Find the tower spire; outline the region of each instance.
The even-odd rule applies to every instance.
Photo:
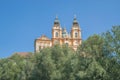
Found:
[[[58,15],[56,13],[56,18],[58,18]]]
[[[78,22],[76,16],[77,15],[74,15],[73,24],[76,24],[74,23],[78,24]]]
[[[59,24],[59,20],[57,14],[55,18],[54,24]]]
[[[79,24],[77,20],[76,15],[74,15],[73,24],[72,28],[73,27],[79,27]]]
[[[76,18],[76,14],[74,14],[74,20]]]

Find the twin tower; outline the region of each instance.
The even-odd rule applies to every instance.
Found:
[[[58,17],[56,17],[54,23],[52,30],[52,38],[50,39],[44,35],[43,35],[39,38],[35,40],[35,52],[39,52],[41,49],[53,46],[57,44],[61,45],[65,44],[70,47],[74,49],[76,51],[78,46],[80,45],[82,41],[81,36],[81,30],[78,22],[76,18],[77,17],[74,17],[73,22],[71,29],[70,35],[68,32],[67,32],[65,28],[62,29],[60,25],[60,23]]]

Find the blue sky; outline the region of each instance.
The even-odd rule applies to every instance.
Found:
[[[51,31],[55,17],[57,14],[58,16],[62,27],[64,27],[65,26],[68,31],[69,32],[71,28],[74,15],[75,13],[78,21],[82,30],[82,36],[83,40],[87,39],[90,35],[97,34],[99,34],[108,30],[110,30],[113,25],[120,25],[120,0],[0,0],[0,58],[7,57],[11,55],[16,52],[33,52],[34,50],[34,40],[44,34],[50,38],[51,38]]]

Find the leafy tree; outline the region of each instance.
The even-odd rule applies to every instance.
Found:
[[[107,33],[103,33],[103,35],[105,42],[104,48],[106,52],[105,53],[110,56],[112,55],[110,54],[115,55],[120,58],[120,26],[113,26],[111,30],[106,32]]]
[[[83,41],[83,42],[79,47],[77,53],[83,56],[92,57],[96,57],[98,59],[103,56],[104,56],[103,53],[104,40],[101,36],[94,34],[94,35],[89,37],[87,40]]]
[[[104,33],[103,33],[102,37],[103,35],[104,41],[105,41],[103,51],[104,49],[104,54],[107,56],[105,57],[101,60],[100,61],[101,65],[103,66],[106,71],[108,75],[109,80],[119,80],[120,79],[119,75],[120,73],[120,69],[117,67],[120,67],[120,62],[119,64],[120,58],[120,26],[113,26],[112,29]]]
[[[21,56],[17,54],[15,54],[8,58],[0,59],[0,80],[120,80],[120,75],[119,77],[120,71],[120,26],[113,26],[113,28],[109,31],[108,31],[101,36],[100,35],[96,35],[90,36],[87,40],[83,41],[82,45],[80,45],[77,51],[73,51],[71,48],[66,45],[61,45],[63,46],[57,45],[56,45],[50,48],[46,48],[40,51],[39,53],[31,54],[27,56]]]
[[[74,55],[73,51],[71,50],[66,46],[60,47],[62,46],[56,45],[54,47],[50,48],[43,49],[40,53],[36,53],[36,65],[35,65],[36,67],[34,71],[33,70],[33,75],[32,79],[37,80],[60,80],[65,79],[63,80],[68,80],[70,77],[71,69],[70,71],[71,67],[70,69],[68,68],[72,66],[67,66],[69,65],[69,61],[71,61],[71,59]]]
[[[0,80],[29,80],[30,76],[31,76],[31,72],[34,66],[31,60],[29,59],[25,59],[27,58],[22,57],[19,55],[16,54],[14,55],[9,58],[0,60],[0,72],[1,76],[0,74]]]

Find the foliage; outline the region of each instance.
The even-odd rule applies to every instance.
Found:
[[[86,41],[83,41],[82,45],[79,47],[78,52],[79,53],[83,54],[84,53],[80,53],[83,52],[86,54],[84,55],[90,57],[94,57],[98,58],[103,56],[103,50],[104,40],[101,36],[94,34],[94,35],[89,37]]]
[[[94,34],[96,35],[91,36],[86,40],[82,42],[82,43],[77,50],[78,51],[74,51],[69,47],[65,45],[61,46],[60,45],[56,45],[50,48],[46,48],[37,53],[31,54],[28,56],[26,56],[24,57],[17,54],[15,54],[8,58],[0,59],[0,80],[120,80],[120,75],[119,77],[120,71],[120,26],[113,26],[111,30],[104,33],[103,33],[102,37],[101,35]]]
[[[112,55],[110,54],[115,55],[119,58],[120,58],[120,26],[113,26],[111,30],[106,32],[107,33],[103,33],[103,35],[105,42],[105,47],[104,47],[107,55]]]
[[[25,57],[27,58],[22,57],[19,55],[16,54],[11,57],[6,59],[1,59],[0,62],[0,80],[28,80],[30,78],[32,69],[33,69],[34,63],[33,64],[32,59]]]

